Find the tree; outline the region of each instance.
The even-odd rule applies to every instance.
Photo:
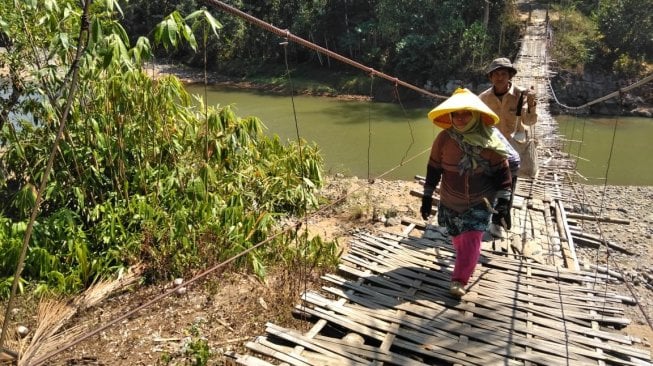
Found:
[[[316,147],[301,141],[286,144],[263,133],[263,125],[257,117],[238,118],[228,106],[208,106],[199,112],[177,77],[152,78],[142,67],[153,54],[148,38],[138,37],[134,44],[117,19],[123,10],[112,0],[93,3],[55,0],[16,0],[17,9],[0,14],[0,33],[8,51],[0,53],[10,81],[1,95],[3,123],[0,129],[0,220],[0,294],[8,294],[7,278],[13,275],[19,258],[26,252],[24,279],[40,294],[53,290],[74,292],[133,263],[144,263],[150,279],[183,275],[209,266],[239,253],[266,238],[284,216],[302,214],[318,203],[314,192],[322,182],[321,160]],[[202,43],[217,31],[217,21],[201,9],[185,19],[176,11],[155,31],[155,39],[163,44],[187,43],[191,49],[198,47],[191,25],[201,26]],[[285,245],[296,234],[284,231],[264,249],[252,252],[238,262],[264,276],[267,261],[289,259],[297,252]]]
[[[616,66],[615,61],[629,59],[631,63],[640,64],[645,61],[650,62],[653,57],[653,22],[653,0],[621,0],[619,1],[601,1],[596,14],[596,22],[599,30],[603,36],[602,40],[605,47],[604,55],[608,62],[613,62],[612,67]]]

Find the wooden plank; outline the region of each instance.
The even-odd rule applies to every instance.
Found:
[[[557,328],[558,330],[583,332],[585,328],[578,327],[570,324],[563,326],[556,321],[546,321],[541,318],[533,320],[539,324],[548,328]],[[428,311],[422,308],[415,310],[411,308],[419,305],[421,301],[414,304],[405,305],[393,300],[391,296],[387,301],[383,302],[384,306],[404,309],[413,313],[424,313],[428,314]],[[479,310],[477,311],[481,316],[488,317],[495,317],[502,315],[501,311],[489,310]],[[370,289],[366,286],[359,289],[364,292],[366,291],[378,301],[382,301],[375,289]],[[431,303],[427,306],[434,307],[436,314],[443,313],[446,317],[446,307]],[[507,311],[505,322],[510,323],[510,316],[515,317],[519,317],[519,312],[514,313]],[[349,299],[356,302],[362,302],[358,296],[350,294]],[[339,295],[339,291],[331,288],[324,289],[334,294]],[[608,333],[606,334],[600,334],[601,337],[610,339],[614,336]],[[621,341],[629,342],[628,338],[620,337],[614,338]],[[367,304],[367,306],[378,308],[379,304]],[[554,338],[561,338],[558,333]],[[486,309],[488,305],[481,303]],[[503,306],[499,306],[500,310],[504,307]]]
[[[584,243],[592,242],[598,245],[605,245],[610,248],[617,250],[628,255],[634,255],[634,253],[627,249],[611,241],[603,239],[598,236],[573,229],[569,229],[571,233],[577,240],[582,238]]]
[[[556,215],[556,222],[559,233],[562,239],[561,242],[563,255],[566,267],[573,270],[578,271],[580,270],[573,242],[573,239],[568,226],[566,224],[566,219],[563,207],[559,200],[555,200],[554,207]]]
[[[513,328],[515,323],[503,322],[503,324],[511,324],[510,329],[506,329],[505,333],[496,328],[488,329],[488,332],[479,333],[478,329],[466,333],[467,337],[489,341],[487,340],[498,339],[492,344],[499,345],[508,340],[519,344],[524,342],[520,336],[516,336]],[[441,329],[458,334],[463,331],[459,325],[456,325],[456,315],[450,316],[445,320],[432,319],[433,315],[430,315],[428,311],[424,309],[416,311],[410,311],[414,314],[421,314],[434,322],[438,323]],[[438,310],[435,314],[439,314],[439,318],[446,317],[446,313],[451,313],[451,310]],[[543,351],[550,351],[557,348],[550,343],[543,347]],[[562,343],[557,351],[562,353],[570,346]],[[329,307],[329,309],[340,313],[343,312],[347,313],[351,310],[338,309],[338,310]],[[558,335],[553,339],[558,342],[563,338]],[[366,321],[366,324],[379,324],[374,321]],[[561,326],[562,329],[568,332],[570,327]],[[408,330],[404,329],[402,334],[404,337]],[[504,339],[496,336],[504,333]],[[541,342],[536,342],[534,346],[539,347]],[[483,321],[474,324],[477,326],[482,325]],[[358,302],[357,298],[351,298],[352,301]],[[468,307],[465,308],[471,311],[478,312]],[[482,314],[485,316],[491,311],[487,311]],[[588,353],[582,350],[581,353]],[[589,354],[594,354],[590,352]],[[414,306],[415,304],[410,305]],[[409,323],[404,324],[408,325]]]
[[[357,346],[355,347],[345,343],[336,338],[321,336],[317,336],[316,339],[322,342],[324,346],[328,348],[335,347],[339,347],[348,352],[373,360],[390,363],[398,365],[413,366],[427,366],[428,364],[419,361],[396,353],[382,353],[378,352],[378,348],[374,346],[364,345]]]
[[[372,337],[378,340],[382,340],[385,337],[383,333],[364,327],[359,326],[344,317],[327,314],[319,308],[314,309],[308,309],[309,312],[317,316],[324,316],[328,317],[328,320],[341,326],[345,326],[350,330],[349,326],[354,326],[359,333]],[[412,350],[419,354],[421,354],[426,356],[433,357],[450,362],[463,362],[454,353],[443,348],[437,353],[430,349],[427,350],[425,347],[420,347]],[[408,342],[397,339],[394,345],[398,347],[404,348],[408,347],[409,349],[415,346]],[[464,364],[473,364],[482,365],[482,360],[480,360],[476,363],[464,362]]]
[[[410,223],[404,230],[402,233],[403,236],[407,236],[416,228],[417,224],[413,223]]]
[[[399,271],[394,273],[395,269],[374,267],[375,272],[382,272],[397,279],[406,284],[413,280],[409,277],[412,272],[403,268],[395,270]],[[446,276],[440,276],[441,280],[432,281],[427,277],[428,281],[439,285],[446,286],[447,281]],[[354,269],[346,269],[344,265],[340,265],[340,269],[356,275],[364,276],[366,275]],[[395,286],[398,291],[402,291],[401,286],[393,284],[393,282],[383,282],[382,285],[389,287]],[[557,297],[560,290],[559,286],[552,286],[549,290]],[[500,276],[499,272],[486,271],[484,276]],[[573,291],[575,292],[563,294],[566,296],[571,296],[580,293],[578,289]],[[517,279],[514,274],[508,275],[509,281],[512,281]],[[406,275],[400,275],[399,272],[402,272]],[[372,279],[378,282],[380,279]],[[498,278],[497,281],[501,281]],[[372,277],[376,276],[370,275]]]
[[[340,362],[341,365],[362,366],[367,365],[368,361],[360,357],[346,353],[339,349],[334,349],[330,350],[315,344],[312,340],[304,336],[293,330],[277,326],[271,323],[267,323],[266,328],[266,332],[280,338],[293,342],[313,351],[332,358]]]
[[[268,362],[255,357],[251,355],[231,354],[227,353],[227,357],[234,359],[237,364],[247,366],[275,366]],[[261,351],[260,353],[264,354]]]
[[[278,359],[287,363],[294,366],[311,366],[311,363],[307,360],[301,360],[291,356],[284,352],[279,351],[264,345],[258,342],[247,342],[246,347],[261,354],[262,354]]]
[[[579,219],[584,220],[595,222],[605,222],[609,223],[629,225],[631,220],[609,217],[599,217],[594,215],[590,215],[577,213],[570,213],[572,212],[566,214],[567,218]]]
[[[464,360],[460,359],[461,364],[466,364],[465,360],[469,361],[468,357],[472,354],[476,357],[483,356],[488,357],[492,352],[486,354],[482,351],[491,351],[498,352],[503,356],[514,356],[514,346],[509,350],[502,350],[496,346],[505,345],[507,340],[514,343],[523,343],[521,336],[517,336],[512,332],[508,332],[502,337],[498,337],[495,331],[480,331],[476,329],[463,333],[470,338],[481,339],[485,342],[490,342],[490,345],[484,345],[477,342],[471,342],[465,347],[455,340],[444,340],[440,338],[433,338],[422,332],[415,332],[408,329],[404,329],[401,334],[403,338],[413,339],[418,344],[424,344],[428,342],[428,345],[436,347],[441,351],[444,349],[460,352],[461,350],[467,353]],[[563,365],[572,360],[571,364],[578,364],[572,361],[577,357],[571,354],[569,359],[562,359],[558,360],[552,355],[548,355],[544,356],[540,354],[530,355],[520,353],[519,357],[529,359],[535,362],[542,362],[542,360],[548,358],[547,364],[558,364]],[[546,352],[556,352],[560,353],[570,349],[576,350],[576,347],[562,344],[557,345],[540,341],[538,342],[531,342],[533,347],[537,347]],[[594,353],[578,349],[577,352],[593,354]],[[454,327],[460,332],[465,332],[459,327]],[[448,320],[445,324],[452,324]]]

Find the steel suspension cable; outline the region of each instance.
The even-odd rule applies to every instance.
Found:
[[[653,74],[652,74],[628,86],[606,95],[579,106],[570,106],[566,105],[559,101],[556,94],[551,82],[550,78],[547,77],[547,84],[551,92],[553,98],[557,104],[566,109],[571,110],[579,110],[584,109],[592,105],[620,96],[624,93],[631,90],[639,87],[653,80]]]
[[[449,97],[437,94],[418,87],[364,65],[343,56],[302,38],[294,35],[288,29],[281,29],[276,27],[253,16],[239,10],[218,0],[205,0],[206,3],[226,12],[239,17],[261,28],[271,32],[291,41],[318,52],[371,74],[380,77],[418,92],[438,99],[446,99]]]

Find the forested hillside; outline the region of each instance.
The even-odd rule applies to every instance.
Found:
[[[625,78],[636,77],[647,72],[653,56],[653,19],[653,0],[598,1],[594,0],[525,1],[503,0],[454,0],[434,1],[420,0],[398,1],[391,0],[273,1],[230,0],[226,3],[279,28],[288,30],[293,34],[366,65],[416,85],[423,85],[428,79],[437,85],[453,78],[472,81],[483,78],[483,68],[488,61],[498,56],[513,58],[519,47],[519,38],[527,19],[518,15],[534,8],[548,9],[554,40],[552,55],[561,69],[581,73],[586,69],[600,70]],[[208,68],[222,74],[247,77],[268,72],[278,74],[285,60],[279,37],[233,16],[207,6],[207,10],[224,26],[217,35],[210,35],[206,47]],[[153,27],[172,11],[178,10],[182,16],[205,4],[201,1],[183,0],[162,3],[139,0],[126,5],[124,23],[132,36],[151,34]],[[290,62],[296,68],[328,69],[328,79],[340,71],[349,71],[350,67],[329,60],[309,49],[296,46],[288,48]],[[159,57],[171,56],[178,61],[203,68],[203,45],[197,52],[187,47],[177,48],[174,53],[160,52]]]
[[[653,40],[650,36],[653,32],[653,0],[585,1],[562,1],[560,5],[554,6],[555,14],[552,24],[555,35],[552,52],[554,57],[562,68],[582,72],[585,68],[607,72],[623,78],[636,78],[650,72],[650,68],[653,61]]]
[[[323,1],[226,1],[230,5],[281,29],[288,29],[293,34],[359,62],[418,85],[428,80],[437,80],[463,73],[478,73],[496,54],[515,55],[521,25],[517,17],[517,8],[513,1],[499,1],[485,2],[476,0],[416,1],[353,1],[349,0]],[[224,26],[217,37],[213,36],[207,46],[209,68],[223,73],[244,75],[257,73],[284,62],[284,54],[279,44],[280,38],[231,15],[215,10],[207,8]],[[194,1],[167,1],[165,10],[147,1],[134,1],[125,9],[125,24],[132,34],[147,34],[169,11],[178,10],[184,15],[193,7]],[[309,65],[334,71],[349,70],[348,66],[333,62],[311,50],[295,46],[289,48],[289,58],[293,65]],[[173,56],[178,60],[198,66],[202,65],[201,53],[182,49]]]

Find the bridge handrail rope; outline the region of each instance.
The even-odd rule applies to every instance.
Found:
[[[217,0],[205,0],[205,2],[228,13],[235,15],[248,21],[262,28],[278,35],[291,41],[345,63],[369,73],[373,75],[378,76],[397,84],[437,99],[447,99],[448,97],[431,92],[413,85],[364,65],[343,56],[302,38],[294,35],[288,29],[281,29]]]
[[[619,96],[626,92],[639,87],[653,80],[653,74],[651,74],[646,77],[628,86],[611,93],[579,106],[569,106],[564,104],[560,102],[556,95],[550,79],[547,76],[547,84],[549,88],[556,103],[562,107],[569,110],[579,110],[584,109],[592,105],[614,98]]]

